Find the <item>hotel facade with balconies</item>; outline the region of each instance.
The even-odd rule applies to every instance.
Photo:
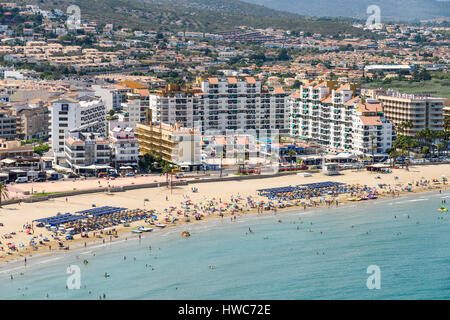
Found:
[[[381,105],[375,100],[366,100],[360,96],[359,86],[352,84],[339,85],[336,81],[328,81],[324,82],[312,81],[302,86],[288,98],[289,114],[289,131],[291,136],[316,142],[325,149],[332,152],[347,152],[358,154],[378,153],[383,153],[392,146],[392,125],[383,115]]]
[[[152,112],[152,121],[165,123],[171,125],[179,122],[185,127],[191,128],[201,124],[202,133],[210,133],[225,134],[229,131],[265,130],[266,133],[274,133],[287,134],[288,117],[286,105],[287,94],[281,87],[275,88],[262,87],[261,82],[252,77],[225,77],[219,78],[197,79],[198,88],[183,89],[175,85],[169,85],[166,89],[150,95],[150,108]]]
[[[64,151],[66,160],[71,170],[77,173],[83,173],[87,171],[95,171],[96,169],[107,168],[111,161],[111,152],[109,142],[106,137],[98,133],[88,132],[81,132],[77,131],[75,132],[70,132],[65,140]]]
[[[414,137],[416,133],[426,128],[437,131],[444,130],[444,99],[440,98],[421,96],[410,94],[403,94],[396,91],[389,90],[387,91],[375,91],[373,97],[382,103],[384,115],[388,119],[396,126],[398,126],[403,123],[411,122],[412,126],[404,128],[401,133],[408,136]]]

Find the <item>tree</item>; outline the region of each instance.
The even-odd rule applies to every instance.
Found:
[[[290,156],[291,167],[292,169],[292,167],[294,156],[296,153],[294,149],[290,149],[288,152],[289,156]]]
[[[397,130],[403,134],[404,136],[407,133],[408,129],[413,128],[414,125],[413,125],[412,121],[404,121],[397,125]]]
[[[224,153],[223,151],[219,153],[220,161],[220,178],[222,177],[222,173],[223,169],[222,163],[225,156],[225,151]]]
[[[399,135],[393,144],[393,148],[398,149],[399,149],[405,154],[409,154],[410,149],[411,149],[415,148],[419,146],[419,144],[417,140],[408,136]]]
[[[443,150],[446,150],[448,145],[448,142],[444,140],[444,141],[439,142],[437,145],[438,154],[440,157],[442,149]]]
[[[49,151],[50,147],[49,145],[44,144],[42,145],[41,145],[34,147],[34,152],[42,156],[45,153]]]
[[[400,153],[394,148],[392,148],[389,153],[389,156],[392,160],[392,166],[393,168],[397,159],[400,155]]]
[[[298,80],[295,80],[293,85],[292,88],[295,89],[299,89],[302,84],[302,82]]]
[[[291,58],[288,54],[286,49],[284,48],[282,49],[281,49],[278,55],[277,59],[281,61],[283,61],[290,60]]]
[[[166,176],[166,183],[168,183],[168,177],[170,170],[170,164],[167,162],[165,162],[163,166],[163,174],[167,175]]]
[[[2,205],[2,199],[8,199],[9,197],[9,192],[5,184],[4,183],[0,183],[0,208]]]

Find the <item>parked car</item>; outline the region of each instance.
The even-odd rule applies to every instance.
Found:
[[[29,177],[20,177],[16,179],[15,182],[16,183],[27,183],[29,181],[28,178]]]
[[[70,173],[70,175],[69,173],[67,177],[70,178],[79,178],[80,176],[74,173]]]
[[[98,173],[97,177],[100,178],[106,177],[108,174],[109,173],[103,172],[99,173]]]
[[[133,172],[128,172],[128,173],[124,175],[127,177],[131,177],[135,176],[135,173]]]
[[[44,182],[47,180],[44,178],[36,178],[32,181],[35,182]]]

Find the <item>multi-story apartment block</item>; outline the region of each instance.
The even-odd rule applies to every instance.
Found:
[[[138,164],[139,148],[138,141],[134,134],[133,129],[129,127],[122,130],[120,127],[115,127],[110,130],[109,134],[109,138],[112,158],[112,162],[116,168],[116,169],[120,169],[121,166],[131,166],[136,167]]]
[[[108,111],[110,110],[119,111],[121,110],[122,106],[123,97],[126,92],[132,90],[121,86],[115,85],[107,86],[93,85],[92,88],[95,92],[95,95],[100,97],[105,104]]]
[[[67,163],[74,172],[78,173],[95,172],[96,170],[105,168],[109,166],[111,158],[111,153],[108,139],[99,133],[75,131],[77,132],[70,132],[64,142],[64,152]]]
[[[169,125],[158,122],[151,122],[145,124],[141,123],[137,124],[136,134],[137,134],[140,152],[143,155],[149,153],[160,156],[164,160],[174,163],[189,170],[201,168],[201,151],[200,132],[194,129],[182,127],[182,123],[177,123],[173,125]]]
[[[131,127],[135,129],[137,123],[144,123],[146,120],[146,113],[148,109],[149,99],[148,95],[144,96],[139,93],[127,93],[127,102],[122,104],[122,109],[123,113],[119,115],[119,121],[128,122]]]
[[[49,131],[49,126],[48,128],[49,118],[49,112],[48,107],[40,103],[32,104],[31,103],[26,106],[15,109],[15,113],[17,118],[17,133],[20,139],[39,139],[49,135]]]
[[[14,140],[17,136],[17,121],[16,116],[12,114],[11,110],[7,110],[1,109],[0,112],[0,139],[10,140]]]
[[[79,99],[75,99],[68,97],[62,97],[51,102],[50,113],[50,135],[51,145],[56,158],[64,156],[64,144],[65,139],[68,135],[69,131],[78,128],[89,127],[92,131],[101,135],[102,136],[106,136],[106,108],[102,101],[92,97],[86,96]]]
[[[288,134],[288,113],[286,107],[287,93],[281,88],[269,88],[262,86],[260,81],[252,77],[225,77],[218,78],[199,79],[200,85],[199,89],[182,89],[176,85],[169,85],[166,89],[150,95],[150,107],[153,117],[153,121],[161,121],[168,124],[181,123],[185,127],[194,127],[198,122],[202,128],[202,133],[215,131],[222,134],[229,130],[240,130],[244,131],[251,130],[264,130],[268,133]]]
[[[312,81],[302,86],[297,91],[290,95],[288,103],[290,112],[290,136],[315,141],[325,149],[332,151],[342,151],[360,154],[372,152],[372,146],[375,153],[385,152],[392,144],[392,124],[383,117],[380,104],[373,100],[363,100],[359,94],[359,86],[352,84],[340,85],[335,81],[319,82]]]
[[[383,107],[383,111],[386,118],[392,121],[395,126],[405,123],[412,122],[412,127],[405,127],[401,133],[413,137],[417,132],[426,128],[433,130],[444,130],[444,100],[446,99],[414,95],[412,94],[404,94],[394,91],[389,91],[385,92],[377,92],[374,98],[381,102]]]
[[[149,104],[152,116],[152,121],[162,122],[166,124],[182,123],[186,127],[193,127],[195,122],[200,121],[201,117],[202,104],[201,93],[199,90],[195,90],[182,88],[178,85],[174,84],[169,84],[165,89],[157,90],[155,94],[150,94],[149,100]]]

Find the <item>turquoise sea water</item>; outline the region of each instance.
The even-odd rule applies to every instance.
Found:
[[[133,239],[30,260],[26,269],[21,265],[0,267],[0,299],[48,299],[70,299],[96,299],[105,292],[107,299],[375,299],[450,299],[450,214],[437,212],[443,198],[450,202],[450,192],[406,196],[401,198],[362,203],[336,209],[322,209],[240,217],[236,223],[225,219],[190,225],[182,229],[172,228],[144,235],[141,241]],[[378,265],[381,271],[381,290],[369,290],[366,285],[368,265]],[[66,289],[68,265],[79,265],[81,272],[81,290]],[[180,232],[186,228],[192,233],[189,239],[181,238]],[[83,259],[88,259],[88,266],[82,263]],[[110,274],[109,278],[104,277],[105,272]],[[217,267],[210,270],[210,264]],[[248,232],[249,226],[254,233]]]

